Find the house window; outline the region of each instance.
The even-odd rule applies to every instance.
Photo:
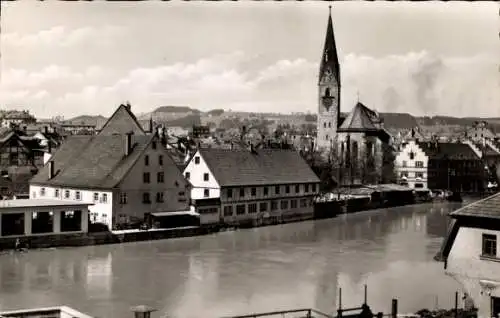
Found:
[[[195,156],[194,160],[195,158],[194,162],[195,160],[195,164],[199,164],[200,162],[200,157],[199,156]]]
[[[59,196],[59,189],[55,189],[54,192],[54,197],[58,198]]]
[[[242,197],[246,196],[245,195],[245,193],[244,188],[240,188],[239,192],[239,196]]]
[[[281,209],[283,210],[288,209],[288,200],[282,200],[280,203]]]
[[[162,192],[157,192],[156,195],[156,202],[160,203],[164,202],[164,193]]]
[[[312,184],[312,192],[316,192],[316,184]]]
[[[241,215],[245,214],[245,205],[243,204],[239,205],[237,205],[236,208],[236,213],[237,215]]]
[[[152,144],[152,149],[157,149],[157,146],[156,141],[153,141]]]
[[[107,194],[105,193],[103,194],[102,195],[102,203],[107,203]]]
[[[291,200],[291,208],[293,209],[297,208],[297,200]]]
[[[295,193],[299,193],[300,191],[300,185],[295,185]]]
[[[93,196],[93,198],[94,202],[100,201],[99,200],[99,194],[98,193],[94,193]]]
[[[492,257],[496,257],[497,255],[497,236],[495,235],[487,234],[483,234],[482,237],[482,256]]]
[[[143,201],[142,199],[143,203],[145,203],[146,204],[151,203],[150,197],[150,193],[148,192],[144,192],[143,195]]]
[[[227,189],[227,198],[232,198],[233,194],[233,193],[232,189]]]
[[[325,121],[324,123],[324,127],[325,129],[327,125]]]
[[[409,153],[409,158],[410,160],[414,160],[415,154],[412,152]]]
[[[421,172],[417,172],[415,173],[416,177],[417,178],[423,178],[423,173]]]
[[[40,196],[45,196],[45,188],[40,188]]]
[[[76,191],[75,194],[75,199],[77,200],[81,200],[81,192],[80,191]]]
[[[164,172],[158,172],[157,175],[157,183],[164,183]]]
[[[419,168],[423,168],[424,166],[424,165],[423,161],[416,161],[415,164],[416,167]]]
[[[64,198],[65,197],[67,199],[71,198],[70,197],[70,191],[69,190],[65,190]]]
[[[225,206],[224,209],[224,216],[232,216],[233,214],[233,207],[231,206]]]
[[[267,210],[267,206],[268,208],[267,202],[261,202],[259,208],[260,212],[266,212]]]
[[[255,203],[250,203],[252,204],[248,204],[248,213],[256,213],[257,211],[257,204]]]
[[[204,197],[209,197],[209,189],[204,189]]]
[[[125,192],[121,192],[120,195],[120,204],[127,204],[127,194]]]
[[[275,194],[278,194],[276,195],[280,194],[280,186],[275,186]]]
[[[301,199],[300,202],[300,207],[302,208],[307,207],[307,199]]]
[[[251,196],[256,196],[256,189],[257,188],[253,187],[251,189]]]
[[[275,211],[278,210],[278,201],[271,201],[271,211]]]
[[[287,185],[285,187],[285,193],[288,194],[290,193],[290,187],[291,186]]]
[[[402,163],[402,167],[407,167],[407,161],[403,161]]]
[[[305,193],[308,193],[309,191],[309,184],[305,184]]]
[[[161,167],[163,164],[163,155],[159,155],[158,158],[158,163]]]
[[[150,183],[150,173],[148,172],[144,173],[143,174],[143,182],[146,183]]]
[[[146,155],[145,154],[144,161],[145,166],[149,166],[149,157],[150,156]]]
[[[263,194],[265,196],[267,196],[269,192],[269,188],[268,187],[264,187]]]
[[[204,181],[209,181],[209,174],[208,173],[204,173],[203,177]]]
[[[188,181],[190,178],[190,172],[186,172],[185,175],[185,177]]]

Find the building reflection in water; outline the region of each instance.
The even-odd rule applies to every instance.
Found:
[[[330,313],[336,310],[339,286],[343,291],[343,305],[358,306],[363,299],[363,284],[368,283],[368,301],[375,311],[389,309],[391,297],[401,298],[401,311],[410,311],[433,305],[433,295],[427,297],[424,283],[430,281],[430,288],[436,291],[442,304],[447,293],[454,288],[442,272],[442,265],[431,259],[446,231],[446,214],[453,209],[436,204],[409,206],[340,216],[334,219],[298,223],[223,233],[200,237],[74,249],[64,249],[42,252],[34,251],[24,255],[4,255],[0,257],[0,304],[14,308],[63,303],[102,317],[122,317],[130,314],[129,307],[143,303],[157,308],[162,315],[181,317],[218,317],[296,307],[314,307]]]
[[[107,252],[103,254],[105,255],[94,256],[86,261],[86,269],[85,273],[86,281],[85,285],[87,294],[89,298],[105,298],[109,296],[111,291],[111,284],[113,276],[112,269],[112,256],[111,252]]]

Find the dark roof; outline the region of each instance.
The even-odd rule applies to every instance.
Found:
[[[356,132],[373,131],[377,131],[381,130],[378,125],[379,117],[377,113],[371,110],[360,102],[358,102],[354,107],[342,124],[338,130],[340,132]]]
[[[210,148],[212,149],[200,149],[199,153],[207,164],[220,186],[262,185],[298,183],[315,183],[320,181],[312,170],[297,152],[289,150],[264,149],[253,152],[246,150],[231,150]]]
[[[480,158],[468,144],[459,143],[429,142],[417,142],[418,146],[423,150],[430,159],[441,160],[447,159],[452,160],[479,160]]]
[[[55,175],[52,179],[48,180],[48,164],[41,168],[39,172],[31,181],[30,183],[59,186],[70,186],[88,188],[112,188],[117,186],[119,182],[123,179],[155,135],[145,136],[132,136],[132,142],[133,146],[132,151],[128,157],[124,156],[125,135],[98,135],[94,136],[70,136],[55,153],[49,162],[54,162]]]
[[[449,214],[454,217],[466,216],[479,217],[500,219],[500,192],[484,199],[477,201],[459,209]]]
[[[145,132],[135,116],[131,111],[130,107],[122,104],[117,109],[100,130],[99,135],[125,134],[131,131],[136,135],[144,135]]]

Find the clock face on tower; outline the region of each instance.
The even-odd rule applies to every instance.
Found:
[[[324,107],[328,110],[332,106],[335,99],[335,97],[333,96],[331,96],[329,89],[327,89],[324,96],[322,98],[322,102]]]
[[[333,72],[332,74],[331,70],[327,69],[325,72],[324,76],[324,80],[328,82],[332,81],[333,79]]]

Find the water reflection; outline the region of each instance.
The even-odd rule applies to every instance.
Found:
[[[65,304],[102,317],[126,317],[131,315],[128,311],[131,305],[147,304],[157,308],[163,314],[178,317],[218,317],[233,314],[298,307],[314,307],[326,312],[334,312],[337,306],[338,288],[342,286],[343,304],[347,306],[358,306],[363,299],[363,285],[368,284],[369,303],[376,310],[389,310],[391,297],[399,297],[402,311],[412,311],[433,305],[437,295],[442,305],[451,304],[452,296],[457,287],[456,283],[443,275],[442,265],[431,260],[448,228],[446,214],[456,207],[446,203],[439,205],[422,205],[367,212],[314,222],[307,222],[222,233],[203,237],[73,249],[34,251],[24,255],[4,255],[0,257],[0,310]]]

